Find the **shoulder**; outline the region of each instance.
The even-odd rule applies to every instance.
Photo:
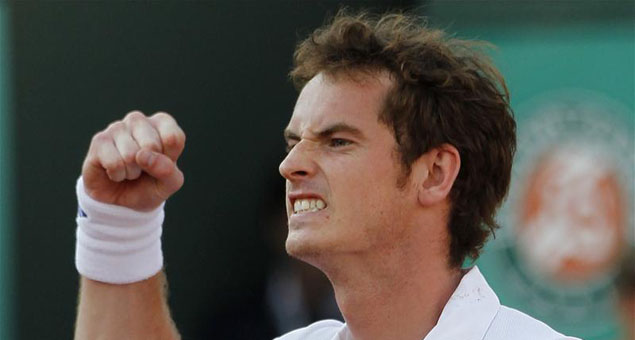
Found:
[[[499,310],[492,322],[483,340],[513,339],[518,340],[580,340],[580,339],[566,336],[554,330],[543,322],[532,317],[518,310],[501,305]]]
[[[306,327],[295,330],[273,340],[329,340],[335,337],[344,326],[342,322],[335,320],[323,320],[314,323]]]

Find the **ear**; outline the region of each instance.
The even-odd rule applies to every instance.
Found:
[[[415,178],[417,184],[418,196],[418,200],[421,205],[428,206],[442,202],[447,198],[459,172],[461,163],[459,152],[455,147],[449,144],[442,144],[441,146],[431,149],[420,157],[413,165],[413,174],[418,178]]]

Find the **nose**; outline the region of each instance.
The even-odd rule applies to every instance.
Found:
[[[295,181],[311,177],[316,173],[316,166],[315,161],[308,149],[301,141],[294,147],[291,150],[280,164],[279,169],[280,174],[286,179],[290,181]]]

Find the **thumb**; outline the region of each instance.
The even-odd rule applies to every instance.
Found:
[[[156,179],[157,183],[157,188],[164,199],[166,199],[175,192],[180,189],[184,180],[184,176],[175,163],[170,158],[163,154],[159,153],[143,148],[136,153],[136,161],[142,170],[152,177]]]

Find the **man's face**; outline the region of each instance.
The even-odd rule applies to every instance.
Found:
[[[401,172],[395,138],[387,126],[379,122],[378,117],[386,94],[391,84],[388,76],[364,77],[358,82],[345,77],[334,78],[319,74],[306,84],[300,94],[285,134],[290,152],[280,165],[280,172],[286,179],[286,201],[289,229],[286,247],[289,254],[305,259],[325,254],[354,253],[380,250],[384,247],[393,247],[398,239],[403,236],[404,222],[415,201],[409,188],[399,190],[397,183]]]

